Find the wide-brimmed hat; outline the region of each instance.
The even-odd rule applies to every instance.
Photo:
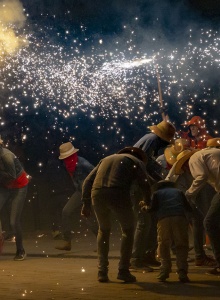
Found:
[[[172,143],[173,141],[174,136],[176,131],[175,127],[172,123],[165,121],[163,121],[156,125],[149,126],[150,130],[158,136],[163,140],[168,141],[166,142]]]
[[[220,147],[220,138],[211,138],[213,139],[208,139],[207,142],[207,147]]]
[[[146,164],[147,162],[147,156],[145,152],[141,149],[137,147],[132,147],[128,146],[130,147],[126,147],[117,152],[119,154],[127,153],[135,156],[139,156],[137,157]]]
[[[161,180],[159,181],[153,185],[151,190],[153,191],[151,192],[154,192],[160,189],[169,187],[171,188],[175,188],[176,186],[175,182],[174,182],[167,180]]]
[[[177,161],[174,167],[174,174],[179,175],[182,173],[182,167],[185,162],[196,152],[200,150],[196,149],[192,150],[187,149],[185,150],[184,150],[180,153],[179,153],[177,157]]]
[[[176,161],[177,159],[177,155],[181,152],[187,148],[189,148],[189,142],[188,140],[183,138],[179,138],[174,141],[174,145],[169,145],[164,151],[165,158],[167,162],[169,165],[173,165]]]
[[[79,149],[74,148],[74,146],[70,143],[72,142],[66,142],[68,143],[63,143],[59,148],[60,154],[59,159],[64,159],[79,151]]]

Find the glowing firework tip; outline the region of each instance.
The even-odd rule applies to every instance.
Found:
[[[125,62],[120,65],[124,68],[129,68],[141,66],[141,65],[149,63],[153,61],[153,59],[149,59],[145,58],[147,59],[140,59],[129,62]]]
[[[148,59],[149,58],[144,58],[142,59],[137,59],[129,61],[113,61],[109,63],[109,62],[103,64],[102,71],[108,71],[112,70],[113,71],[123,69],[130,69],[136,67],[143,66],[141,65],[147,64],[154,61],[154,58]]]

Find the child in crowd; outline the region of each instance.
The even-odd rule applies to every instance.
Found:
[[[169,278],[169,274],[171,270],[172,265],[170,253],[171,244],[174,243],[176,251],[176,261],[178,277],[181,282],[189,282],[189,279],[187,275],[188,271],[188,265],[187,261],[189,245],[188,230],[188,221],[186,215],[186,211],[190,211],[191,208],[183,192],[175,187],[175,183],[165,180],[161,180],[153,186],[153,192],[150,206],[143,206],[142,210],[149,212],[156,211],[158,219],[157,228],[158,249],[157,250],[160,261],[161,262],[160,273],[157,278],[162,282]]]

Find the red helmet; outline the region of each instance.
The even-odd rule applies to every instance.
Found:
[[[180,125],[188,126],[189,127],[190,125],[194,125],[198,127],[200,129],[204,129],[205,127],[205,119],[204,121],[201,117],[197,116],[195,116],[191,118],[192,119]]]

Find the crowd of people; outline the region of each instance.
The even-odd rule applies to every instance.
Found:
[[[82,206],[81,212],[97,239],[98,273],[98,282],[109,282],[108,272],[109,264],[108,258],[112,216],[113,212],[120,225],[122,234],[119,265],[117,278],[126,282],[136,282],[136,277],[131,274],[132,269],[143,269],[149,272],[153,271],[152,266],[157,266],[161,269],[157,279],[165,282],[172,270],[171,251],[176,254],[176,266],[179,281],[184,283],[190,281],[188,274],[189,229],[192,233],[195,253],[195,266],[211,267],[207,272],[211,275],[220,275],[220,243],[219,239],[220,221],[220,138],[210,136],[207,131],[205,122],[200,116],[195,116],[182,125],[186,127],[187,131],[176,132],[174,125],[166,120],[149,127],[150,133],[146,134],[132,146],[128,146],[111,155],[104,158],[95,166],[89,163],[85,158],[78,156],[79,149],[75,148],[71,142],[63,143],[59,148],[59,156],[49,162],[51,171],[47,175],[49,184],[53,184],[54,177],[60,176],[59,183],[54,186],[51,192],[56,209],[53,215],[53,236],[61,238],[57,241],[56,249],[63,251],[71,251],[71,220],[74,212]],[[4,141],[0,140],[0,211],[7,201],[11,201],[10,222],[15,238],[17,251],[14,260],[24,260],[26,254],[22,243],[21,217],[30,178],[15,155],[3,145]],[[209,241],[214,256],[207,256],[203,245]],[[2,250],[4,238],[0,225],[0,253]],[[91,214],[95,216],[96,222],[89,222]],[[58,168],[59,172],[53,170]]]

